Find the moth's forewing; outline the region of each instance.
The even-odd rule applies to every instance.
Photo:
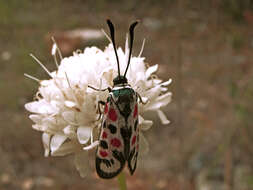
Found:
[[[97,149],[96,156],[96,170],[99,177],[107,179],[112,178],[116,176],[120,173],[123,168],[125,164],[124,149],[124,142],[121,136],[119,126],[123,122],[118,109],[116,105],[112,100],[110,95],[104,109],[101,132],[99,137],[100,143]]]
[[[128,167],[132,175],[136,168],[137,159],[138,153],[138,113],[137,96],[133,89],[127,88],[122,87],[121,89],[114,90],[110,95],[104,108],[104,113],[102,121],[102,126],[100,136],[100,143],[97,149],[96,156],[96,169],[99,176],[106,179],[112,178],[118,175],[124,167],[126,160],[128,163]]]

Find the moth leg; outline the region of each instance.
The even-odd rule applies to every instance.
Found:
[[[110,93],[112,91],[110,87],[102,89],[100,89],[96,88],[89,85],[88,84],[88,88],[90,88],[96,91],[104,91],[108,90]]]
[[[101,110],[100,105],[103,105],[104,107],[105,103],[105,102],[100,100],[99,102],[98,100],[98,106],[99,116],[97,121],[99,121],[101,118],[102,113]]]
[[[140,100],[141,103],[145,105],[146,103],[147,105],[148,100],[145,102],[143,101],[139,93],[137,91],[136,93],[137,95]]]

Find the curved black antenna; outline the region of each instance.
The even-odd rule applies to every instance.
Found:
[[[119,61],[116,48],[115,42],[114,31],[114,27],[112,23],[109,19],[107,19],[107,23],[109,27],[111,36],[111,41],[112,39],[113,46],[115,53],[117,62],[118,70],[118,74],[120,77],[120,68]]]
[[[125,77],[129,66],[130,64],[131,55],[133,42],[134,40],[134,29],[136,25],[137,25],[139,21],[135,21],[135,22],[131,24],[129,28],[130,40],[130,50],[128,60],[127,67],[125,71],[124,76]]]

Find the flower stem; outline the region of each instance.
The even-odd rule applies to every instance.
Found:
[[[125,176],[124,172],[121,172],[118,176],[118,178],[117,176],[119,186],[119,190],[127,190],[127,188]]]

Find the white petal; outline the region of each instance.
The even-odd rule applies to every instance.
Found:
[[[163,81],[159,79],[149,79],[151,80],[147,80],[146,83],[147,87],[150,88],[154,87],[154,86],[159,84]]]
[[[68,122],[71,123],[75,123],[75,112],[73,111],[66,111],[62,113],[63,119]]]
[[[153,124],[153,121],[149,120],[144,120],[144,119],[140,114],[138,118],[139,122],[139,125],[140,129],[146,131],[144,130],[148,130]]]
[[[49,128],[45,125],[35,124],[31,126],[33,127],[32,128],[39,131],[45,131]]]
[[[162,87],[160,88],[161,92],[167,92],[168,88],[166,87]]]
[[[44,151],[44,156],[47,157],[49,156],[50,150],[50,145],[51,135],[47,133],[43,133],[42,136],[42,140],[45,152]]]
[[[151,101],[152,102],[147,105],[143,107],[146,107],[143,109],[148,110],[156,110],[161,108],[162,107],[167,105],[171,100],[172,93],[170,92],[169,92],[165,94],[156,98],[155,100]]]
[[[144,131],[149,129],[153,124],[153,121],[149,120],[144,120],[140,125],[141,130],[145,130]]]
[[[42,121],[43,124],[47,126],[54,125],[57,123],[56,120],[56,118],[54,117],[45,117]]]
[[[149,98],[150,99],[154,98],[159,96],[161,92],[160,90],[160,86],[156,86],[146,91],[145,92],[144,96]]]
[[[150,77],[151,74],[157,71],[158,67],[158,64],[155,65],[148,68],[145,74],[147,79],[149,77]]]
[[[76,103],[72,101],[65,101],[64,103],[66,104],[64,105],[70,108],[74,107],[75,105],[76,107]]]
[[[77,132],[77,137],[79,141],[81,144],[85,144],[89,141],[91,134],[91,127],[87,127],[81,126],[83,127],[78,127]]]
[[[41,115],[33,114],[31,115],[29,115],[29,117],[33,122],[37,123],[41,123],[42,117]]]
[[[167,100],[169,96],[170,99],[172,95],[172,93],[170,92],[168,92],[162,95],[157,98],[158,101],[163,100]]]
[[[25,108],[29,111],[34,113],[45,114],[53,114],[59,111],[58,110],[58,109],[45,100],[43,99],[41,100],[32,102],[25,104]]]
[[[75,152],[80,149],[79,145],[76,143],[71,142],[73,141],[65,141],[58,149],[51,153],[52,156],[64,156],[72,153]]]
[[[165,114],[160,110],[157,110],[158,115],[163,125],[164,124],[165,125],[170,123],[170,122],[167,118]]]
[[[146,97],[141,97],[142,100],[144,104],[148,102],[148,98]]]
[[[79,152],[75,154],[74,163],[76,167],[76,168],[79,172],[81,177],[83,177],[87,176],[87,175],[89,171],[88,153],[88,151],[83,151]]]
[[[68,135],[66,136],[74,137],[76,134],[76,127],[69,125],[63,129],[64,134]]]
[[[169,80],[162,83],[160,84],[163,86],[167,86],[172,83],[172,79],[169,79]]]
[[[58,149],[59,149],[59,148],[64,142],[67,138],[67,136],[59,134],[57,134],[53,136],[51,140],[50,147],[52,154]]]
[[[139,136],[140,140],[139,138],[139,144],[140,154],[143,154],[144,155],[148,153],[149,149],[149,145],[146,139],[142,133],[140,131]]]
[[[94,142],[89,145],[84,147],[83,150],[89,150],[94,148],[99,145],[99,141],[96,141]]]

